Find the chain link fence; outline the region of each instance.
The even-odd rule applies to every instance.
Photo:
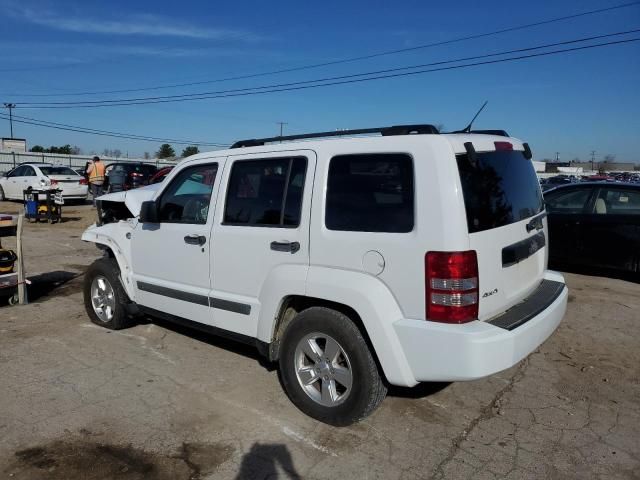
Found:
[[[88,156],[30,152],[17,153],[11,152],[0,152],[0,173],[7,172],[11,170],[22,163],[48,163],[66,166],[73,168],[84,168],[87,162],[91,161],[93,155]],[[107,165],[114,162],[123,163],[144,163],[154,165],[158,168],[174,165],[178,162],[175,160],[169,160],[134,158],[117,158],[100,156],[101,160]]]

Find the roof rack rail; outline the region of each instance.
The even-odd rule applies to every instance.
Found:
[[[281,136],[257,139],[251,139],[236,141],[230,148],[238,148],[256,146],[261,146],[267,143],[286,141],[339,136],[356,135],[378,133],[384,136],[406,135],[413,134],[439,134],[438,129],[432,125],[426,124],[420,125],[401,125],[388,127],[346,130],[313,133],[285,136]]]

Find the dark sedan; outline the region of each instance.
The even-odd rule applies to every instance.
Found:
[[[640,273],[640,185],[628,183],[596,182],[587,182],[557,187],[544,193],[546,208],[548,213],[550,262],[556,264],[570,264],[602,269],[630,272],[636,275]]]
[[[157,170],[156,166],[150,164],[130,162],[116,162],[107,165],[105,171],[105,182],[103,186],[105,192],[111,192],[136,188],[149,184],[151,177],[155,174]]]

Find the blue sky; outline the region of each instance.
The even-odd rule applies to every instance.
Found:
[[[640,28],[640,4],[596,15],[480,39],[362,61],[277,75],[145,92],[94,95],[90,97],[30,97],[26,95],[114,90],[208,80],[299,66],[441,41],[624,3],[620,1],[449,2],[354,2],[285,2],[129,1],[91,2],[23,0],[0,0],[0,59],[0,101],[108,99],[232,89],[342,75],[457,58]],[[543,58],[361,83],[282,93],[178,103],[91,109],[15,109],[16,114],[44,120],[142,135],[223,142],[277,134],[279,121],[287,122],[285,133],[417,123],[443,124],[447,129],[463,128],[485,99],[490,102],[476,123],[476,128],[502,128],[531,143],[536,159],[554,158],[557,150],[561,160],[588,159],[592,149],[600,156],[613,153],[619,161],[640,161],[640,42]],[[14,136],[27,138],[29,145],[78,145],[86,152],[117,148],[133,156],[157,150],[159,144],[58,131],[15,123]],[[0,135],[9,136],[8,122],[0,119]]]

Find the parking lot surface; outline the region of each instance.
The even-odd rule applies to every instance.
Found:
[[[392,389],[380,408],[362,423],[346,428],[329,427],[304,416],[286,398],[273,365],[265,364],[253,349],[218,338],[185,330],[151,318],[131,329],[115,332],[92,325],[85,313],[81,293],[83,271],[100,253],[78,238],[95,215],[89,205],[64,208],[65,221],[59,225],[27,224],[25,250],[28,277],[33,279],[30,306],[0,308],[0,479],[249,479],[299,478],[310,479],[363,478],[373,479],[478,478],[640,479],[640,284],[613,279],[566,274],[570,292],[568,312],[557,332],[525,360],[511,369],[480,381],[421,385],[413,389]],[[21,205],[3,201],[0,212],[16,211]]]

